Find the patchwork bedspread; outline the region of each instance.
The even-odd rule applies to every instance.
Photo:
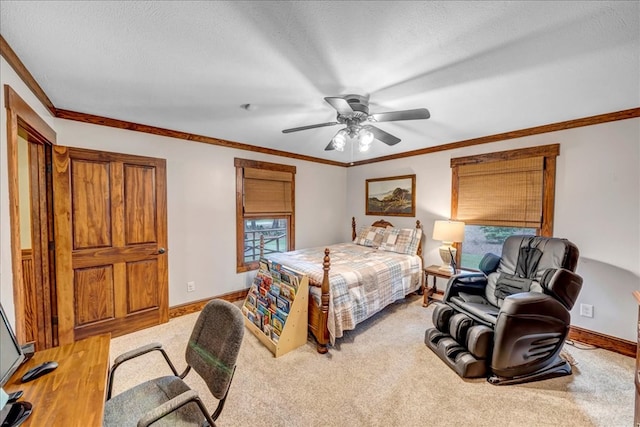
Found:
[[[372,248],[351,243],[342,243],[329,246],[331,266],[329,272],[330,290],[328,328],[332,344],[343,335],[343,331],[354,329],[356,325],[372,316],[386,306],[420,288],[422,277],[422,257],[377,250]],[[317,286],[322,282],[323,272],[322,265],[326,246],[281,253],[270,254],[267,258],[305,274],[310,278],[311,293],[314,298],[319,299],[320,290]]]

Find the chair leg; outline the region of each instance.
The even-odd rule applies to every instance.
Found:
[[[571,375],[572,371],[570,364],[559,356],[558,355],[551,364],[535,372],[525,375],[509,378],[496,375],[492,375],[487,378],[488,382],[493,385],[505,385],[518,384],[548,379],[562,376]]]

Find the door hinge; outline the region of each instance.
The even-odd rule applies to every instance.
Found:
[[[57,326],[58,324],[58,317],[56,316],[52,316],[52,317],[51,321],[52,325]]]
[[[45,167],[45,171],[47,174],[51,174],[52,172],[52,163],[48,162],[50,163],[46,163]]]
[[[55,250],[55,243],[54,241],[50,241],[49,243],[48,241],[48,250]]]

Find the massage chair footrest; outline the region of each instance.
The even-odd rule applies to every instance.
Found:
[[[486,360],[477,358],[471,354],[468,350],[453,339],[450,335],[440,331],[435,328],[426,329],[425,336],[425,344],[435,353],[452,369],[462,378],[474,378],[485,377],[487,373],[486,366]]]

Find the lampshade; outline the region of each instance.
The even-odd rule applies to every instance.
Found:
[[[460,221],[436,220],[434,226],[433,239],[445,242],[462,242],[464,239],[465,223]]]

